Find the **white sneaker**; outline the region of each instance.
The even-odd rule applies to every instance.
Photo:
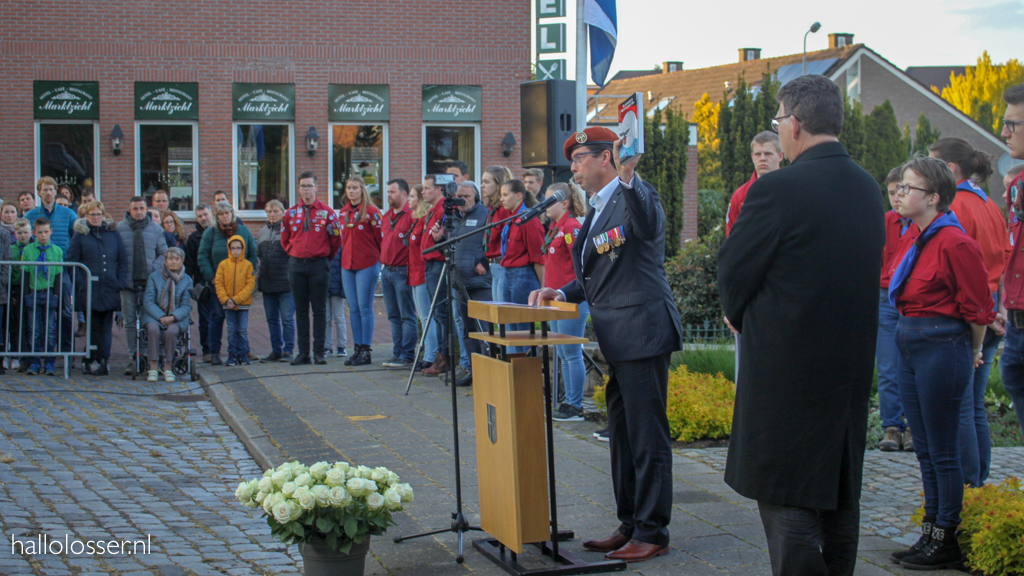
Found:
[[[148,370],[147,382],[152,382],[154,383],[158,381],[158,370]]]
[[[171,383],[176,381],[176,377],[173,371],[174,370],[165,370],[164,375],[165,382]]]

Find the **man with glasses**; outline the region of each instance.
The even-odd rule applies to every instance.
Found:
[[[312,307],[314,363],[320,365],[327,363],[323,355],[326,324],[326,287],[329,281],[329,262],[341,247],[341,231],[336,213],[317,198],[317,177],[309,171],[300,174],[298,182],[300,202],[287,211],[281,227],[281,244],[289,256],[288,277],[292,290],[296,313],[297,342],[298,352],[292,361],[291,365],[310,364],[310,327],[309,312]]]
[[[859,528],[859,504],[878,319],[881,258],[884,241],[883,208],[876,180],[853,162],[838,139],[844,120],[843,96],[839,87],[825,76],[809,75],[790,80],[777,94],[780,106],[773,123],[790,166],[759,178],[750,188],[740,219],[719,251],[718,285],[727,322],[743,336],[744,349],[740,359],[733,424],[724,480],[741,495],[758,501],[774,575],[805,574],[852,575],[855,567]]]
[[[588,540],[582,544],[586,549],[606,553],[606,558],[638,562],[668,553],[672,498],[672,464],[671,441],[666,411],[669,361],[673,352],[681,349],[681,324],[664,269],[665,214],[655,189],[635,173],[639,155],[623,165],[619,152],[622,140],[609,128],[593,127],[573,134],[563,145],[577,184],[589,194],[591,207],[572,250],[575,279],[560,290],[543,288],[530,294],[530,305],[549,300],[588,302],[598,342],[611,370],[606,390],[612,475],[619,527],[606,539]]]
[[[1010,229],[1011,250],[1003,278],[1005,297],[999,305],[1000,312],[1007,321],[1004,348],[1000,363],[1003,385],[1011,397],[1019,422],[1024,432],[1024,254],[1024,223],[1021,219],[1024,209],[1022,172],[1010,182],[1006,194],[1006,205],[1011,208]],[[1024,83],[1007,89],[1003,96],[1007,104],[1001,135],[1007,143],[1012,158],[1024,161]]]

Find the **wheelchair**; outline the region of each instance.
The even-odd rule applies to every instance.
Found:
[[[178,379],[188,375],[191,381],[198,381],[197,365],[193,358],[198,354],[196,350],[191,347],[191,339],[192,321],[187,329],[178,334],[175,346],[175,358],[171,367]],[[148,331],[142,323],[141,307],[144,294],[144,290],[136,290],[136,301],[139,312],[136,316],[136,328],[137,332],[136,349],[133,355],[134,369],[132,375],[132,381],[147,373],[149,369],[148,346]],[[161,374],[166,368],[162,344],[158,364]]]

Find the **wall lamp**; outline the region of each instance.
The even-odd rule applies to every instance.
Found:
[[[308,152],[310,157],[314,156],[318,147],[319,135],[315,127],[311,126],[308,131],[306,136]]]
[[[502,152],[505,157],[510,157],[515,147],[516,141],[512,133],[508,132],[504,137],[501,143],[502,145]]]
[[[115,124],[110,134],[112,150],[115,156],[119,156],[121,152],[122,148],[124,135],[120,126]]]

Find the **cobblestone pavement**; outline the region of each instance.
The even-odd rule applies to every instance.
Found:
[[[0,388],[33,392],[23,393],[0,391],[0,524],[5,542],[0,543],[0,574],[33,574],[50,576],[100,574],[216,575],[297,574],[297,561],[282,544],[271,538],[264,521],[235,503],[233,491],[240,478],[260,474],[259,467],[202,392],[198,383],[152,384],[78,376],[75,380],[7,375],[0,378]],[[65,536],[72,542],[123,540],[147,542],[148,555],[135,545],[116,549],[117,554],[21,553],[30,541],[38,545],[41,534],[62,544],[49,546],[52,553],[61,550]],[[163,399],[153,394],[171,394]]]

